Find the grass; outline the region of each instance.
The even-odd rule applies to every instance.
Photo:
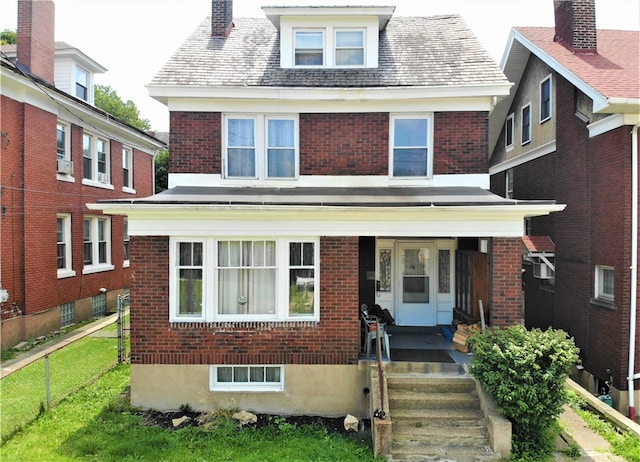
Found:
[[[119,365],[96,381],[68,398],[47,412],[0,447],[0,460],[59,461],[183,461],[237,461],[241,462],[286,461],[374,461],[371,448],[347,437],[328,433],[326,429],[315,426],[294,426],[239,429],[236,423],[224,418],[217,419],[211,427],[187,427],[176,431],[144,425],[142,415],[129,407],[125,392],[129,384],[129,366]]]
[[[93,380],[106,370],[114,366],[117,360],[117,338],[93,337],[89,336],[79,340],[49,355],[49,397],[52,405],[56,403],[89,381]],[[44,357],[0,380],[1,411],[0,416],[0,437],[4,440],[17,430],[38,416],[47,405],[46,365]]]
[[[640,438],[629,432],[621,432],[609,422],[589,410],[585,400],[574,392],[569,391],[569,404],[582,419],[586,422],[587,426],[606,439],[611,445],[612,452],[630,462],[640,462]]]

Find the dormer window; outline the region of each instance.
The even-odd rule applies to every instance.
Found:
[[[321,31],[311,31],[297,30],[295,33],[295,66],[324,66],[324,33]]]
[[[329,7],[288,7],[262,7],[266,14],[279,31],[280,37],[280,64],[282,68],[378,68],[379,35],[389,22],[395,8],[387,6]]]
[[[77,97],[87,102],[89,94],[88,90],[89,86],[89,77],[87,72],[80,68],[76,66],[76,89],[75,93]]]
[[[337,30],[335,38],[335,60],[336,66],[360,66],[364,65],[364,30]]]

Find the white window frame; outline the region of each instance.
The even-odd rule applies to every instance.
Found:
[[[64,268],[57,268],[57,278],[60,279],[76,276],[76,272],[72,268],[72,244],[71,221],[71,214],[66,213],[57,215],[57,227],[60,219],[62,224],[62,240],[59,240],[60,235],[57,239],[57,246],[61,245],[61,244],[65,246],[64,251]]]
[[[84,131],[83,136],[83,146],[82,161],[83,177],[82,184],[113,190],[114,188],[111,182],[111,168],[110,141],[104,137],[98,136],[92,133]],[[98,148],[99,142],[104,143],[105,153],[105,172],[99,172],[99,157]],[[85,159],[91,159],[91,170],[88,177],[85,167]],[[87,139],[89,147],[88,151],[89,156],[87,156]]]
[[[542,123],[552,118],[553,107],[552,103],[553,99],[552,90],[552,75],[550,74],[540,82],[539,99],[539,122]],[[548,99],[545,104],[545,102],[543,99],[543,89],[546,83],[548,83]],[[543,115],[545,111],[545,106],[547,107],[548,114],[545,118]]]
[[[514,180],[513,179],[513,169],[508,169],[505,173],[505,198],[510,199],[514,198],[513,197]]]
[[[281,392],[284,388],[284,367],[281,365],[265,365],[260,364],[256,365],[211,365],[209,371],[209,384],[210,391],[226,391],[235,392],[239,391],[248,392]],[[269,381],[251,381],[250,376],[251,372],[248,373],[248,380],[241,380],[230,382],[222,382],[218,380],[218,375],[219,369],[231,368],[235,380],[237,371],[249,368],[263,368],[265,378],[267,374],[266,369],[279,369],[279,381],[267,382]]]
[[[63,149],[62,157],[60,157],[60,153],[58,151],[58,145],[57,148],[57,154],[56,158],[64,160],[71,160],[71,153],[70,146],[71,134],[70,125],[62,121],[58,120],[57,125],[57,133],[60,131],[64,132]],[[57,142],[57,135],[56,140]]]
[[[293,59],[294,67],[302,67],[319,68],[326,67],[327,59],[326,30],[323,28],[297,28],[293,30]],[[314,48],[313,49],[301,48],[297,48],[297,41],[298,33],[308,33],[321,34],[322,40],[322,46],[320,49],[322,52],[322,63],[318,64],[296,64],[296,57],[298,50],[318,50]]]
[[[108,217],[84,216],[83,221],[83,274],[88,274],[106,271],[113,270],[111,250],[111,219]],[[92,247],[90,264],[85,262],[85,252],[84,245],[89,241]],[[105,261],[100,263],[99,259],[101,243],[105,245]],[[89,221],[89,240],[86,241],[85,222]],[[99,223],[103,223],[103,232],[102,239],[100,239],[100,227]]]
[[[335,28],[333,36],[333,59],[336,68],[353,68],[366,67],[366,59],[367,55],[366,51],[367,37],[365,28]],[[362,35],[362,47],[338,47],[338,39],[337,37],[340,32],[360,32]],[[362,54],[362,62],[359,64],[338,64],[338,50],[343,49],[361,50]]]
[[[507,152],[514,149],[514,140],[515,130],[514,117],[514,113],[510,113],[505,122],[505,148]],[[510,142],[508,141],[510,136]]]
[[[594,298],[608,303],[613,303],[615,299],[615,268],[611,266],[601,265],[595,265],[594,292]],[[614,278],[614,282],[611,293],[605,291],[605,273],[611,272],[611,276]]]
[[[123,221],[123,267],[127,269],[130,265],[130,254],[129,256],[130,248],[130,236],[128,230],[128,218],[124,216]]]
[[[223,139],[223,176],[226,181],[237,181],[246,182],[251,180],[260,182],[265,181],[271,182],[282,181],[286,182],[295,181],[299,178],[299,118],[298,114],[237,114],[230,113],[224,114],[222,123]],[[286,120],[293,121],[294,125],[294,168],[293,176],[287,177],[270,177],[268,174],[268,155],[269,151],[268,140],[268,122],[271,120]],[[253,176],[233,176],[229,175],[229,165],[230,163],[228,154],[230,150],[228,128],[229,120],[234,120],[241,119],[252,120],[254,124],[254,145],[244,147],[254,149],[254,161],[255,171]]]
[[[532,121],[531,106],[530,102],[526,104],[521,108],[521,145],[525,145],[531,142],[532,134]],[[529,112],[528,113],[528,128],[525,133],[525,111]]]
[[[169,288],[170,292],[169,313],[169,322],[216,322],[281,321],[319,321],[320,293],[320,238],[276,237],[262,237],[258,236],[244,237],[176,237],[170,237],[169,270]],[[222,241],[275,241],[276,247],[276,288],[275,313],[252,315],[224,314],[218,313],[218,244]],[[178,255],[180,243],[191,243],[193,242],[203,243],[203,253],[202,278],[203,284],[202,303],[203,307],[201,313],[194,315],[180,315],[178,311],[179,307],[178,294]],[[290,267],[289,262],[289,243],[312,243],[314,247],[313,266],[314,271],[313,314],[293,314],[289,312],[290,307],[289,280]]]
[[[433,113],[414,113],[412,114],[391,114],[389,126],[389,177],[393,179],[408,180],[430,179],[433,175]],[[419,148],[426,148],[426,175],[406,176],[398,176],[394,175],[394,159],[395,137],[395,121],[399,119],[423,119],[427,121],[427,142],[426,146],[413,146]],[[405,146],[402,148],[411,148]]]
[[[123,179],[123,184],[122,191],[128,193],[135,194],[136,192],[134,185],[134,162],[133,160],[134,152],[132,148],[127,146],[122,146],[122,157]],[[125,185],[125,182],[128,182],[128,185]]]
[[[91,77],[90,73],[86,70],[79,66],[75,66],[74,85],[74,91],[73,93],[75,97],[87,102],[91,102]],[[83,88],[86,94],[85,97],[78,95],[78,87]],[[85,76],[85,82],[80,82],[79,76]]]

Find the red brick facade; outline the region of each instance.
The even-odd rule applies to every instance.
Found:
[[[299,117],[300,161],[300,175],[389,175],[389,113],[320,113],[316,114],[302,113]],[[434,174],[487,173],[487,112],[448,112],[434,114]],[[222,174],[222,118],[220,113],[190,112],[175,112],[171,113],[171,148],[170,173],[191,173]]]
[[[131,303],[137,308],[131,312],[131,361],[135,364],[357,364],[360,348],[358,302],[358,237],[323,237],[320,241],[321,265],[320,322],[169,323],[169,295],[167,286],[169,262],[169,241],[167,237],[133,237],[131,243],[131,257],[134,270],[131,287]]]

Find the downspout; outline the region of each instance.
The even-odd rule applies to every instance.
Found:
[[[638,130],[640,123],[636,123],[632,130],[632,199],[631,261],[631,270],[630,311],[629,342],[628,367],[628,373],[627,378],[628,384],[629,418],[634,421],[636,417],[634,399],[634,379],[640,377],[636,377],[634,372],[635,368],[636,328],[637,295],[638,273],[637,269],[638,251]]]

